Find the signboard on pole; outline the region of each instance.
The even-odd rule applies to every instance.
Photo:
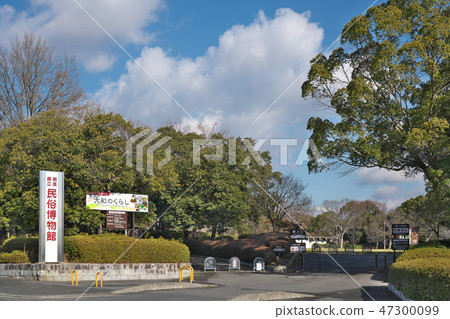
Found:
[[[409,249],[409,239],[393,239],[392,242],[392,249],[395,250],[405,250]]]
[[[39,210],[39,262],[51,263],[64,262],[64,172],[40,171],[39,176],[40,193]]]
[[[394,251],[394,257],[395,255],[395,250],[405,250],[409,249],[409,224],[393,224],[392,227],[392,233],[394,237],[392,241],[392,248]]]
[[[395,235],[409,235],[409,224],[393,224],[392,227],[392,234]]]
[[[129,194],[117,193],[104,192],[99,193],[89,194],[86,195],[86,206],[90,209],[97,210],[135,212],[148,212],[148,195]]]
[[[273,248],[274,252],[285,252],[285,248],[284,247],[280,245],[277,245]]]
[[[290,233],[290,238],[293,239],[306,239],[306,235],[305,230],[301,229],[292,229]]]
[[[106,215],[106,228],[111,229],[120,229],[124,230],[127,229],[127,212],[112,211],[108,211]]]
[[[290,247],[290,252],[295,254],[296,253],[302,253],[306,251],[306,247],[305,243],[302,243],[298,244],[292,244]]]

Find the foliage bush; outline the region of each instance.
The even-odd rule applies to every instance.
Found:
[[[430,247],[445,248],[450,246],[450,240],[448,239],[443,239],[441,240],[431,240],[427,242],[422,243],[418,245],[412,245],[410,246],[410,250],[415,249],[426,247]]]
[[[191,253],[204,256],[208,256],[226,258],[230,258],[236,255],[241,261],[248,262],[252,262],[257,257],[263,257],[266,263],[274,261],[275,257],[275,254],[272,249],[258,243],[257,241],[249,239],[238,239],[240,240],[226,241],[194,240],[186,240],[185,242],[188,246]]]
[[[420,258],[394,262],[390,268],[388,278],[389,283],[393,284],[395,288],[403,292],[406,297],[414,300],[433,301],[437,300],[446,301],[450,301],[450,263],[448,258]]]
[[[4,241],[1,247],[0,251],[3,252],[10,253],[14,251],[20,251],[26,253],[28,257],[30,262],[37,262],[38,260],[39,240],[37,236],[35,237],[12,237]]]
[[[29,263],[30,261],[27,254],[26,253],[22,251],[15,250],[11,252],[4,252],[0,253],[0,263]]]
[[[162,238],[154,239],[155,238],[137,240],[123,235],[107,234],[109,235],[78,235],[65,238],[65,251],[66,257],[69,262],[85,263],[112,263],[116,261],[119,263],[184,263],[189,262],[190,254],[188,247],[180,242],[173,240],[167,240]]]
[[[421,259],[447,258],[450,263],[450,249],[445,248],[431,247],[418,247],[420,248],[411,249],[406,251],[396,260],[401,261]]]

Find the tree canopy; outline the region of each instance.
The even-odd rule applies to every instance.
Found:
[[[308,76],[302,87],[302,96],[315,98],[339,115],[339,120],[330,120],[317,117],[308,119],[308,129],[313,130],[312,137],[321,155],[329,160],[327,166],[321,166],[313,159],[308,164],[310,171],[320,171],[329,167],[344,166],[351,169],[362,167],[378,167],[397,171],[422,172],[428,180],[434,181],[438,170],[448,177],[450,134],[450,52],[449,3],[445,0],[391,0],[368,10],[365,15],[354,17],[343,29],[340,46],[328,56],[320,54],[314,58]]]
[[[229,154],[230,147],[225,147],[224,159],[212,160],[207,156],[216,153],[215,146],[205,143],[200,151],[198,164],[193,163],[193,140],[205,140],[205,134],[183,133],[169,126],[159,128],[158,133],[171,138],[166,146],[171,148],[171,160],[159,169],[155,169],[153,175],[137,171],[136,165],[128,166],[126,162],[126,141],[146,128],[136,126],[124,120],[121,115],[93,110],[88,107],[56,109],[37,114],[13,127],[0,130],[0,236],[4,236],[6,232],[17,234],[34,234],[38,233],[39,195],[39,170],[63,171],[65,175],[65,231],[68,236],[79,233],[94,233],[105,220],[103,212],[85,209],[85,192],[99,192],[103,191],[144,194],[149,195],[149,213],[136,214],[137,226],[145,230],[155,222],[157,217],[162,216],[149,234],[161,234],[171,237],[175,232],[182,236],[188,229],[201,229],[206,227],[214,236],[242,224],[244,219],[258,220],[262,212],[253,210],[250,204],[252,193],[251,185],[254,179],[260,180],[272,170],[269,153],[260,153],[266,164],[261,166],[250,154],[246,146],[255,142],[249,140],[245,142],[240,138],[226,138],[221,134],[216,134],[211,137],[237,146],[235,151]],[[165,156],[165,147],[161,147],[154,154],[155,167]],[[235,158],[230,165],[230,157]]]

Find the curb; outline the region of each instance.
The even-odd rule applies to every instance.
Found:
[[[231,301],[264,301],[283,300],[298,299],[307,298],[311,298],[315,297],[314,295],[298,293],[293,293],[278,291],[273,291],[275,292],[270,292],[250,294],[246,294],[237,296],[228,300]]]
[[[414,301],[414,300],[407,298],[404,295],[401,291],[396,289],[391,283],[388,283],[388,289],[397,296],[404,301]]]
[[[183,282],[164,282],[162,283],[154,283],[137,286],[132,287],[118,290],[111,291],[110,293],[113,294],[131,293],[147,291],[169,290],[176,289],[202,288],[208,288],[217,287],[217,285],[211,284],[205,284],[193,283],[191,284]]]

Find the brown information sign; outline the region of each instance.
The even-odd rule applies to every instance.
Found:
[[[108,211],[106,215],[106,228],[111,229],[127,229],[127,212],[112,211]]]
[[[418,227],[411,227],[410,230],[410,244],[414,245],[419,244],[419,234],[420,228]]]

